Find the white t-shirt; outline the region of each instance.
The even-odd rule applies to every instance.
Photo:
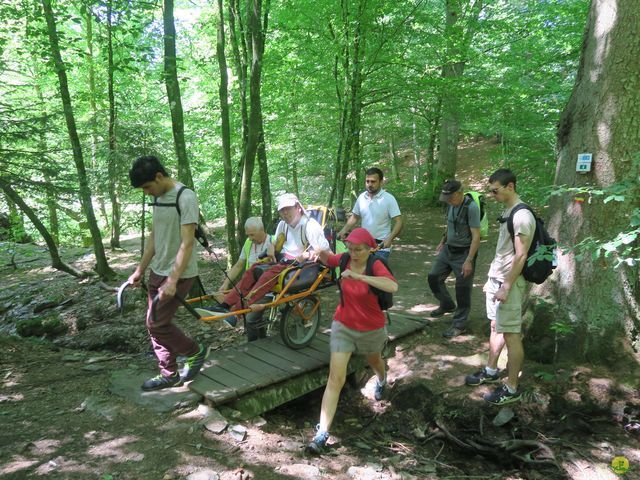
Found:
[[[495,256],[491,264],[488,276],[496,279],[499,281],[504,281],[510,271],[515,255],[515,247],[508,230],[507,221],[500,224]],[[516,212],[513,219],[514,235],[524,238],[525,248],[527,251],[533,239],[536,225],[535,219],[531,212],[525,209],[521,209]],[[522,203],[521,201],[517,201],[513,206],[502,213],[502,218],[508,218],[512,210],[517,204]]]
[[[392,228],[392,218],[402,215],[397,202],[393,195],[382,189],[378,193],[371,197],[367,191],[363,192],[356,201],[353,208],[353,213],[361,218],[361,223],[362,227],[369,231],[375,240],[383,240],[387,238],[391,232]]]
[[[285,233],[286,237],[285,242],[280,253],[283,254],[286,259],[290,260],[294,259],[305,251],[304,239],[311,249],[316,251],[323,250],[329,250],[329,244],[324,235],[322,227],[316,220],[303,215],[298,223],[296,227],[292,227],[281,220],[276,228],[275,237],[277,239],[280,233]]]

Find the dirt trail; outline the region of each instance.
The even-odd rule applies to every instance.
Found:
[[[3,327],[18,313],[31,309],[42,284],[76,300],[75,316],[94,315],[81,333],[97,328],[112,332],[125,325],[133,337],[123,352],[72,350],[46,341],[0,337],[0,377],[3,386],[0,395],[0,478],[101,479],[161,479],[202,478],[217,479],[374,479],[499,478],[617,479],[608,466],[616,455],[624,455],[635,469],[627,478],[638,472],[640,453],[637,436],[622,429],[622,420],[640,410],[640,395],[606,371],[593,366],[555,366],[526,363],[523,378],[526,400],[513,407],[514,418],[499,428],[491,423],[499,409],[485,405],[481,396],[489,387],[464,387],[464,376],[485,361],[487,330],[481,289],[493,250],[492,238],[482,244],[476,275],[470,333],[449,341],[440,337],[451,316],[433,322],[427,315],[437,305],[427,292],[426,277],[443,227],[444,209],[436,208],[405,212],[406,227],[390,261],[400,285],[394,307],[422,317],[429,327],[397,348],[388,360],[391,389],[385,401],[374,402],[369,385],[362,389],[345,386],[335,421],[328,454],[318,458],[307,457],[302,450],[317,420],[322,392],[316,392],[264,415],[255,422],[234,421],[247,429],[244,441],[229,433],[212,434],[199,423],[203,410],[189,403],[170,413],[156,413],[108,392],[112,372],[128,368],[154,368],[154,360],[147,356],[142,319],[142,301],[123,318],[116,315],[111,295],[93,286],[81,285],[67,276],[26,266],[2,279],[6,291]],[[534,465],[503,452],[491,457],[477,455],[445,438],[444,431],[461,440],[480,439],[505,446],[514,439],[545,442],[556,461]],[[239,331],[224,330],[220,325],[199,325],[185,317],[179,322],[200,340],[217,346],[243,341]],[[462,154],[468,184],[481,185],[484,173],[477,150]],[[121,251],[114,262],[124,277],[135,261],[135,253]],[[211,268],[205,276],[209,285],[220,282]],[[18,306],[16,296],[30,294],[30,301]],[[329,322],[331,309],[324,308],[324,321]],[[493,149],[483,143],[487,156]]]

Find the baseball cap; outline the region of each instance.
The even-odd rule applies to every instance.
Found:
[[[365,229],[361,227],[353,229],[344,241],[356,244],[363,244],[367,245],[372,248],[376,248],[376,242],[372,235]]]
[[[439,198],[440,201],[446,201],[456,192],[462,190],[462,185],[460,181],[454,180],[446,180],[442,188]]]
[[[280,210],[284,208],[293,206],[300,205],[304,214],[306,211],[302,206],[295,194],[289,193],[284,193],[278,197],[277,202],[277,209]]]

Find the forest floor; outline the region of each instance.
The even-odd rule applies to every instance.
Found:
[[[525,363],[522,377],[523,401],[500,409],[484,402],[481,397],[490,387],[465,387],[463,378],[485,363],[488,333],[482,288],[496,239],[484,240],[478,260],[469,333],[447,341],[441,335],[450,320],[450,315],[434,320],[428,315],[436,306],[425,281],[443,227],[443,209],[405,209],[406,227],[391,257],[391,265],[400,285],[394,308],[424,318],[426,329],[404,340],[388,357],[390,388],[384,400],[375,402],[369,385],[347,385],[343,390],[326,455],[311,457],[303,452],[318,418],[322,389],[249,421],[229,420],[246,428],[246,436],[228,431],[213,435],[202,425],[203,406],[186,400],[177,409],[161,412],[132,402],[111,392],[114,373],[132,369],[153,372],[155,361],[150,356],[143,322],[144,298],[132,294],[129,307],[122,316],[115,307],[114,294],[101,288],[97,280],[78,280],[47,267],[47,253],[39,247],[18,245],[13,253],[16,269],[7,266],[12,252],[0,250],[0,333],[0,424],[0,478],[119,479],[381,479],[591,479],[640,478],[640,434],[633,428],[640,416],[639,379],[630,377],[628,367],[611,369],[589,364]],[[215,348],[243,343],[242,329],[225,328],[220,324],[200,324],[181,314],[178,323],[192,336]],[[139,257],[139,238],[125,241],[123,249],[109,252],[110,263],[124,281]],[[63,257],[79,269],[90,270],[92,257],[87,249],[66,249]],[[482,185],[482,174],[463,149],[461,160],[465,177],[470,185]],[[220,273],[204,257],[201,262],[205,285],[220,285]],[[49,339],[32,320],[38,318],[58,333]],[[15,336],[17,322],[31,331],[32,337]],[[615,457],[625,457],[630,466],[626,474],[613,472],[624,461]],[[329,323],[331,308],[324,308],[323,322]]]

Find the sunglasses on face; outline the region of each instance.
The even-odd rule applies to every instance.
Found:
[[[495,195],[502,189],[506,187],[505,186],[501,186],[496,188],[490,189],[488,191],[489,193]]]

